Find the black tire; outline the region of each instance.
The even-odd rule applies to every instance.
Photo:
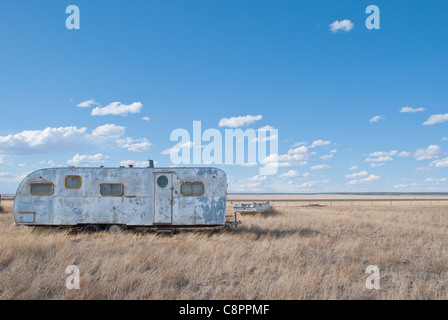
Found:
[[[106,230],[111,234],[118,234],[122,233],[122,232],[125,228],[123,226],[119,225],[111,225],[107,226]]]
[[[94,233],[102,231],[99,225],[84,225],[83,227],[82,225],[81,231],[84,233]]]

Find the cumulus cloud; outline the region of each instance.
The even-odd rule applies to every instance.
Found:
[[[436,145],[430,145],[428,148],[424,149],[419,149],[415,151],[414,156],[415,157],[417,161],[419,161],[437,158],[439,154],[441,149],[440,146]]]
[[[316,140],[315,140],[310,147],[311,148],[313,148],[319,146],[325,146],[330,144],[331,142],[332,141]]]
[[[358,169],[358,166],[355,165],[349,168],[350,171],[354,171],[354,170]]]
[[[402,107],[399,112],[402,113],[411,113],[422,112],[426,110],[425,108],[414,108],[406,106],[404,107]]]
[[[101,104],[97,102],[93,99],[89,99],[91,100],[87,100],[82,102],[77,105],[77,107],[86,108],[91,107],[93,105],[99,105]]]
[[[0,151],[17,154],[26,154],[44,152],[50,150],[58,150],[62,148],[65,149],[74,145],[78,145],[84,138],[86,133],[87,128],[78,128],[74,125],[69,127],[64,127],[54,128],[48,127],[43,130],[26,130],[16,134],[12,134],[5,136],[0,136]]]
[[[448,167],[448,158],[445,158],[437,160],[431,162],[430,165],[430,166],[439,167]]]
[[[349,181],[348,184],[353,185],[364,184],[369,182],[376,181],[380,179],[380,177],[372,174],[370,174],[370,175],[366,177],[361,179],[357,179]]]
[[[223,118],[219,120],[219,127],[226,127],[235,128],[248,125],[256,121],[258,121],[262,119],[262,115],[251,116],[253,115],[247,115],[245,116],[240,116],[228,118]]]
[[[118,146],[122,148],[126,148],[128,151],[137,152],[141,152],[148,151],[150,148],[152,144],[145,138],[140,138],[136,139],[129,137],[127,137],[123,139],[117,139],[116,141]]]
[[[142,116],[142,120],[146,121],[150,121],[150,118],[148,116],[144,116],[143,118]]]
[[[278,176],[281,178],[291,178],[299,176],[299,172],[296,170],[289,170],[289,171]]]
[[[366,171],[362,171],[360,172],[359,172],[351,174],[346,175],[345,177],[349,179],[359,178],[363,177],[368,176],[368,172]]]
[[[99,154],[91,155],[83,155],[77,154],[71,159],[66,162],[70,165],[76,166],[80,166],[92,164],[103,163],[108,159],[110,158],[109,156],[98,153]]]
[[[373,152],[369,154],[369,157],[380,157],[393,156],[397,155],[398,151],[394,150],[388,152],[382,151]]]
[[[374,123],[380,121],[378,120],[383,120],[384,118],[383,116],[377,115],[373,117],[369,120],[370,123]]]
[[[110,138],[117,138],[123,135],[124,135],[126,127],[118,126],[114,124],[106,124],[101,126],[100,126],[93,130],[91,135],[95,138],[101,137]]]
[[[328,154],[330,155],[326,155],[320,156],[320,159],[324,160],[328,160],[332,158],[333,158],[334,155],[332,154]]]
[[[448,113],[444,114],[438,114],[432,115],[422,124],[425,125],[432,125],[445,122],[448,121]]]
[[[425,182],[437,183],[437,184],[441,182],[445,182],[448,181],[448,178],[444,177],[445,178],[427,178],[426,177]]]
[[[188,141],[182,144],[177,147],[173,147],[162,151],[161,154],[164,155],[169,155],[172,153],[177,154],[184,148],[190,149],[194,147],[195,144],[191,141]]]
[[[332,33],[343,32],[345,33],[351,31],[354,27],[354,23],[347,19],[343,19],[345,20],[339,21],[337,20],[330,24],[330,29]]]
[[[321,164],[323,165],[316,165],[311,167],[311,170],[320,170],[330,168],[330,166],[329,165],[325,165]]]
[[[142,107],[142,103],[140,102],[135,102],[128,105],[123,104],[120,102],[113,102],[108,105],[104,107],[97,107],[92,110],[91,115],[95,116],[116,115],[126,115],[129,113],[140,113]]]
[[[256,175],[255,176],[247,179],[249,181],[264,181],[268,178],[266,176]]]
[[[382,162],[393,161],[393,158],[389,156],[379,156],[381,157],[371,158],[367,158],[366,157],[365,162]]]

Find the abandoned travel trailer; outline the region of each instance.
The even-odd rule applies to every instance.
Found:
[[[240,223],[236,219],[230,220],[226,216],[227,177],[224,171],[210,167],[154,168],[151,161],[147,168],[125,167],[77,167],[49,168],[38,170],[30,174],[21,182],[16,193],[13,212],[15,225],[52,226],[76,226],[87,232],[95,232],[103,230],[115,232],[127,227],[153,227],[160,231],[168,232],[177,227],[211,227],[236,225]]]

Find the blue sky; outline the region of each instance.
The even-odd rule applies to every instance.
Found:
[[[162,153],[177,144],[169,139],[171,132],[180,127],[192,132],[193,121],[201,121],[203,130],[214,127],[222,132],[228,127],[219,125],[221,119],[243,120],[240,129],[272,127],[278,130],[278,151],[281,162],[277,175],[259,176],[259,166],[219,165],[229,175],[229,192],[446,192],[448,185],[448,31],[446,14],[448,7],[447,1],[323,1],[199,1],[21,1],[1,0],[0,5],[0,193],[14,193],[24,175],[40,168],[55,166],[116,166],[128,164],[143,165],[148,158],[156,160],[158,166],[172,166],[170,156]],[[380,10],[380,30],[370,30],[365,27],[367,5],[376,5]],[[80,11],[80,29],[67,30],[65,9],[70,5],[77,5]],[[293,154],[300,154],[302,161],[290,161]],[[253,122],[244,122],[245,116],[259,117]],[[332,32],[331,25],[341,28]]]

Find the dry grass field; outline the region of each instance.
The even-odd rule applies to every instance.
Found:
[[[13,226],[11,202],[2,202],[6,213],[0,213],[0,299],[283,299],[448,299],[448,206],[422,206],[284,207],[269,215],[241,216],[242,225],[231,231],[183,230],[171,236],[131,231],[116,235],[101,233],[88,235],[59,230]],[[368,265],[377,265],[380,270],[380,290],[367,290],[365,283],[368,276],[365,271]],[[68,275],[65,271],[68,265],[77,265],[80,270],[80,290],[67,290],[65,284]]]

